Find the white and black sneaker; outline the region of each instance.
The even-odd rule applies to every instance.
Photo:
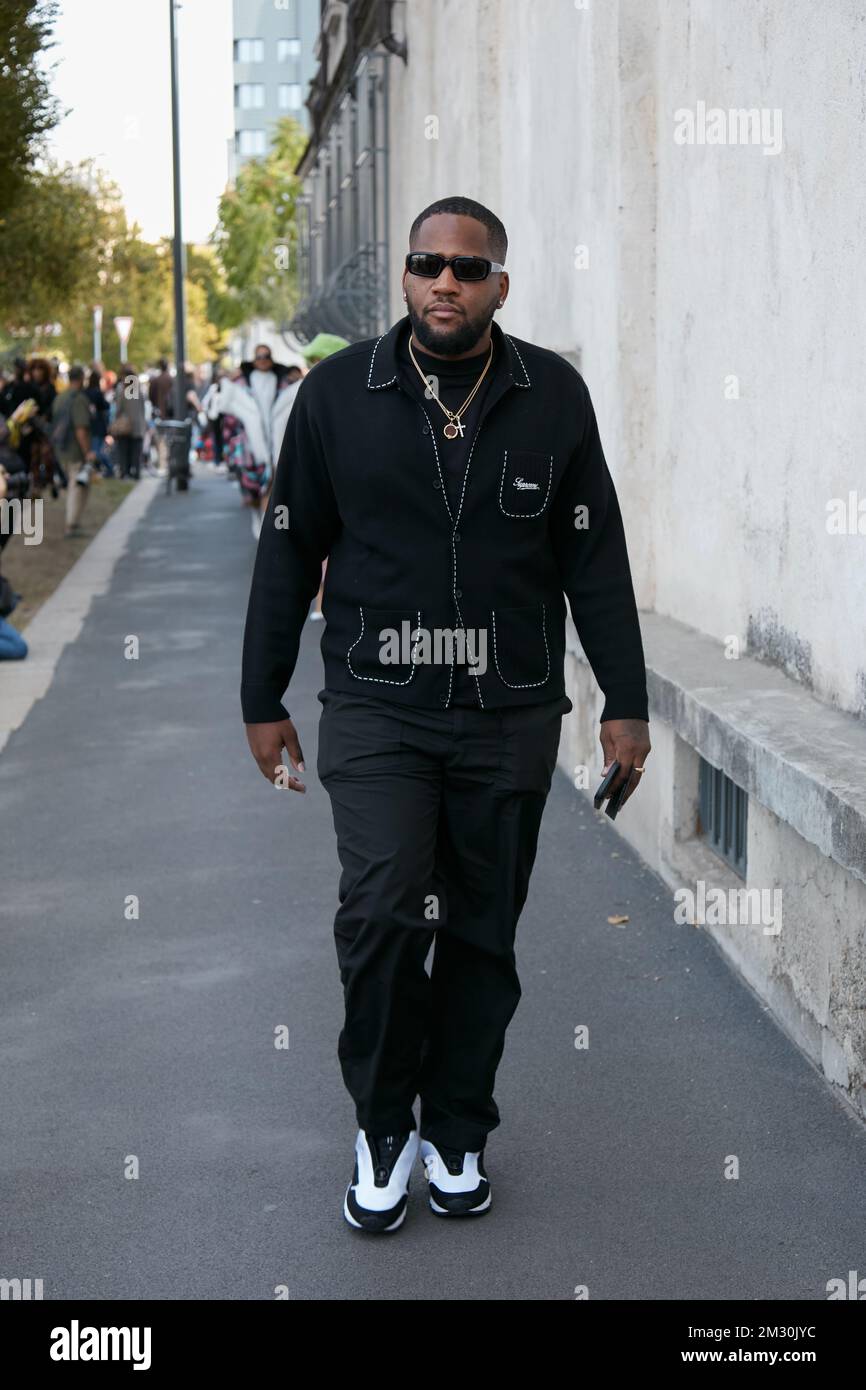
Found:
[[[405,1218],[411,1172],[418,1152],[419,1138],[417,1130],[383,1137],[372,1136],[360,1129],[355,1144],[356,1156],[352,1181],[347,1189],[343,1210],[346,1221],[355,1228],[374,1233],[390,1232],[399,1228]]]
[[[490,1185],[483,1163],[483,1150],[465,1153],[445,1147],[439,1147],[427,1140],[420,1140],[420,1153],[424,1164],[431,1210],[438,1215],[459,1216],[481,1214],[491,1207],[491,1193]]]

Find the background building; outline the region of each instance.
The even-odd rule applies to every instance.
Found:
[[[233,0],[234,135],[228,146],[229,183],[248,159],[264,156],[268,152],[273,128],[282,117],[291,116],[304,128],[310,129],[310,118],[306,102],[310,83],[317,68],[320,47],[320,27],[323,15],[321,0]],[[250,357],[257,342],[269,345],[276,360],[282,361],[298,343],[293,334],[284,335],[270,318],[258,318],[246,321],[229,337],[228,357],[235,364]]]
[[[315,51],[320,29],[320,0],[233,0],[233,34],[234,136],[229,153],[229,179],[233,180],[239,167],[249,158],[267,154],[272,127],[282,116],[291,115],[303,125],[309,125],[305,101],[308,86],[316,67]]]
[[[319,63],[307,99],[311,137],[297,172],[305,178],[299,225],[299,272],[301,299],[293,326],[301,336],[312,337],[319,331],[332,331],[353,341],[383,330],[389,320],[390,257],[389,214],[390,209],[388,80],[392,59],[405,60],[405,45],[394,36],[395,10],[403,8],[384,0],[323,0],[321,32],[317,49]]]

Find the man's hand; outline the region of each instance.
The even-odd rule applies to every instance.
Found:
[[[287,774],[281,759],[282,748],[286,748],[291,765],[296,771],[305,772],[303,754],[298,740],[297,733],[290,718],[275,722],[245,724],[248,743],[256,763],[265,778],[280,789],[285,788],[305,794],[306,787],[300,779]]]
[[[608,797],[624,782],[629,783],[621,804],[624,805],[640,783],[642,770],[651,748],[647,721],[638,719],[605,720],[600,726],[600,739],[604,756],[604,770],[605,774],[613,761],[619,761],[620,769],[608,791]]]

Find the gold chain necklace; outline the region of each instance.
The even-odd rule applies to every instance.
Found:
[[[464,436],[464,428],[460,417],[465,412],[477,393],[491,364],[493,356],[493,341],[491,336],[490,351],[487,362],[475,385],[466,399],[457,411],[451,412],[437,396],[417,361],[413,352],[410,334],[408,342],[410,356],[427,390],[448,418],[449,423],[445,426],[443,432],[446,438],[450,440]]]

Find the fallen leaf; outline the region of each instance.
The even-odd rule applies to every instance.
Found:
[[[607,917],[607,922],[612,925],[621,926],[629,921],[629,915],[614,915]]]

